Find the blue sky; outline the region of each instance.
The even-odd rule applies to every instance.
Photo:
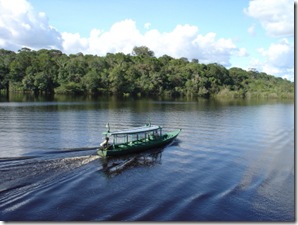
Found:
[[[127,19],[131,19],[137,22],[138,27],[142,30],[144,24],[149,22],[153,28],[163,31],[169,32],[176,27],[177,24],[184,24],[199,25],[203,32],[208,32],[211,30],[215,30],[222,34],[230,35],[229,25],[234,22],[236,18],[242,17],[241,20],[246,19],[242,11],[244,7],[243,1],[229,1],[209,0],[205,1],[195,0],[163,0],[152,0],[148,1],[136,0],[114,0],[108,1],[104,0],[88,0],[84,1],[72,0],[53,0],[49,1],[29,0],[37,11],[45,12],[49,18],[49,22],[59,30],[67,32],[78,32],[83,36],[88,36],[91,29],[96,27],[107,30],[115,23]],[[217,19],[224,18],[220,21]],[[248,18],[246,23],[249,23]]]
[[[294,0],[170,0],[70,0],[52,0],[48,1],[34,0],[0,0],[0,47],[16,51],[24,47],[28,47],[32,49],[51,48],[59,49],[67,54],[81,52],[85,54],[104,55],[109,52],[113,53],[118,52],[131,53],[134,46],[145,45],[155,52],[156,57],[166,54],[176,58],[185,57],[191,59],[196,58],[202,63],[219,63],[227,67],[240,67],[246,70],[255,67],[258,71],[285,78],[294,81]]]

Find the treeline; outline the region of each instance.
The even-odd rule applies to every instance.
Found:
[[[58,50],[49,50],[43,49],[36,51],[27,48],[23,48],[17,52],[0,49],[0,91],[30,91],[37,94],[41,93],[50,94],[58,93],[67,94],[90,94],[94,95],[103,94],[113,95],[148,96],[192,96],[209,97],[214,96],[240,98],[257,97],[282,98],[294,98],[294,83],[287,80],[253,70],[247,71],[240,68],[233,68],[227,69],[221,65],[215,63],[203,64],[196,59],[190,61],[184,57],[178,59],[165,55],[158,58],[154,56],[154,52],[144,46],[133,48],[132,54],[117,53],[113,54],[109,53],[105,56],[87,55],[80,53],[67,55]]]

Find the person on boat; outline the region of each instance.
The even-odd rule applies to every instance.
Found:
[[[154,139],[158,139],[160,137],[158,132],[156,131],[155,130],[153,136],[154,134]]]
[[[149,140],[154,140],[159,138],[159,135],[157,131],[155,131],[149,136]]]
[[[107,148],[109,144],[108,145],[109,139],[107,136],[105,139],[100,145],[101,148]]]

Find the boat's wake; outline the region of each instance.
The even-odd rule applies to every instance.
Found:
[[[127,156],[113,158],[109,159],[101,157],[94,152],[95,147],[89,148],[65,149],[61,151],[43,153],[42,155],[32,156],[8,157],[0,158],[0,173],[1,177],[0,190],[0,194],[7,193],[15,189],[19,189],[28,186],[28,190],[34,186],[48,182],[50,183],[58,177],[63,176],[67,178],[72,171],[76,169],[84,166],[95,160],[100,161],[99,171],[103,172],[106,176],[111,177],[117,175],[130,168],[144,166],[152,166],[161,162],[161,149],[160,149]]]
[[[1,173],[0,193],[8,191],[12,189],[34,183],[40,183],[44,181],[48,180],[60,175],[65,172],[70,171],[83,166],[99,158],[100,157],[94,154],[82,155],[64,154],[61,158],[61,154],[55,154],[57,155],[49,154],[51,155],[41,156],[15,157],[0,158],[0,175]],[[71,150],[70,153],[74,153]]]

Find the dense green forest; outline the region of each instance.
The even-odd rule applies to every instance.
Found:
[[[90,94],[95,95],[102,94],[128,96],[183,96],[206,97],[259,98],[263,97],[270,98],[294,98],[294,83],[287,80],[254,70],[248,71],[236,67],[228,69],[216,63],[206,64],[199,63],[198,59],[189,60],[185,58],[178,59],[165,55],[158,58],[154,56],[154,52],[144,46],[134,47],[131,54],[116,53],[116,54],[107,53],[106,56],[86,55],[80,53],[67,55],[58,50],[49,50],[43,49],[36,51],[23,47],[18,53],[0,48],[0,91],[4,92],[15,91],[30,91],[36,94],[52,94],[56,93],[69,94]]]

